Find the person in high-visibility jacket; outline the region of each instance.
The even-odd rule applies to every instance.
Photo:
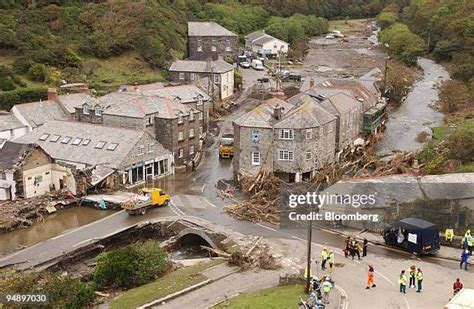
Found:
[[[445,231],[445,240],[448,242],[452,242],[452,241],[454,237],[454,230],[451,228],[447,228]]]
[[[402,270],[399,276],[398,282],[400,287],[400,293],[402,293],[406,294],[406,289],[407,279],[405,274],[405,270]]]
[[[418,287],[416,292],[421,292],[422,288],[423,277],[423,273],[421,269],[419,268],[418,267],[416,274],[417,283],[417,287]]]
[[[329,272],[333,272],[333,268],[335,261],[335,256],[333,250],[331,249],[329,253],[328,259],[329,267]]]
[[[327,249],[324,247],[322,250],[321,254],[320,258],[321,256],[321,269],[324,270],[326,269],[326,264],[328,257]]]
[[[368,272],[367,285],[366,289],[370,289],[371,286],[373,288],[376,287],[376,286],[374,282],[374,273],[375,271],[372,265],[370,264],[368,264]]]
[[[329,280],[325,279],[325,280],[322,284],[323,297],[323,301],[325,304],[329,304],[329,294],[332,288],[333,287],[331,282]]]
[[[472,236],[471,235],[471,231],[469,230],[467,230],[464,236],[467,242],[468,249],[469,253],[469,255],[472,255],[472,253],[474,245],[474,240]]]

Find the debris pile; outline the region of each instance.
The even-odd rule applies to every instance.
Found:
[[[250,269],[257,268],[268,270],[275,270],[281,267],[280,263],[277,257],[272,254],[268,245],[262,242],[262,238],[258,237],[254,243],[248,248],[242,247],[232,253],[228,253],[219,249],[215,249],[205,246],[200,247],[207,250],[212,254],[222,257],[226,258],[228,263],[231,265],[239,267],[241,270],[245,271]]]
[[[55,192],[32,198],[26,199],[19,199],[12,201],[6,201],[0,205],[0,232],[6,232],[21,227],[26,227],[32,225],[34,219],[40,221],[44,220],[43,215],[51,212],[55,212],[58,204],[62,208],[77,203],[77,199],[71,197],[67,197],[61,192]]]
[[[225,207],[224,210],[236,218],[253,222],[266,221],[273,224],[277,224],[279,221],[279,215],[281,211],[280,206],[281,195],[280,193],[283,183],[283,181],[271,173],[264,170],[261,170],[256,176],[244,175],[239,179],[244,193],[250,195],[249,199]]]

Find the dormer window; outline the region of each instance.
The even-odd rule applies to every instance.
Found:
[[[83,107],[83,113],[84,115],[88,115],[89,113],[89,106],[86,104],[84,104]]]
[[[95,115],[98,116],[102,116],[102,110],[100,106],[98,105],[96,105],[95,108]]]
[[[200,95],[197,100],[197,104],[198,106],[203,104],[203,99]]]

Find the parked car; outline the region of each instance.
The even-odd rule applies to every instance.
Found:
[[[301,81],[302,78],[300,74],[299,73],[295,73],[293,72],[288,74],[288,79],[290,80],[297,81]]]
[[[241,62],[240,65],[241,67],[247,69],[245,68],[250,68],[250,64],[247,62]]]
[[[253,59],[252,62],[252,68],[256,70],[264,70],[263,64],[261,60],[255,59]]]
[[[335,39],[336,37],[332,34],[328,34],[324,37],[327,39]]]
[[[263,83],[265,83],[269,82],[269,78],[267,77],[261,77],[263,78],[259,78],[258,77],[257,82]]]

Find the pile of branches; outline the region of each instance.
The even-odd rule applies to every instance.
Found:
[[[240,183],[244,192],[250,197],[248,199],[225,207],[224,210],[234,217],[242,220],[246,220],[253,222],[265,221],[274,224],[279,224],[280,216],[281,189],[283,185],[283,181],[271,173],[264,170],[261,170],[256,176],[246,175],[242,175],[240,179]]]
[[[418,171],[415,162],[415,152],[410,152],[398,153],[384,158],[380,158],[371,153],[360,150],[349,150],[342,153],[339,161],[329,165],[327,165],[317,172],[313,179],[314,182],[330,183],[334,183],[342,179],[346,179],[354,177],[375,177],[391,175],[413,173]]]
[[[208,250],[211,254],[226,258],[229,265],[235,266],[239,267],[243,271],[252,269],[257,268],[268,270],[275,270],[281,267],[279,260],[272,254],[269,247],[264,243],[260,237],[248,248],[240,248],[236,251],[231,254],[218,249],[214,249],[206,246],[201,246],[202,249]]]

